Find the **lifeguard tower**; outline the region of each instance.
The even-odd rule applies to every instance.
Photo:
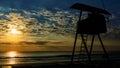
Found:
[[[79,19],[77,23],[76,33],[74,43],[72,54],[71,62],[75,61],[74,60],[74,56],[76,47],[76,45],[78,34],[80,34],[81,38],[81,47],[85,49],[85,52],[88,58],[88,61],[91,61],[91,55],[93,47],[94,40],[95,36],[98,36],[98,38],[102,47],[105,57],[108,59],[108,55],[106,50],[103,44],[102,40],[100,36],[101,33],[105,33],[107,32],[106,21],[105,15],[111,15],[109,12],[103,9],[98,8],[82,4],[78,3],[74,4],[69,8],[80,10],[80,14]],[[92,36],[91,42],[90,49],[88,49],[87,44],[87,37],[88,35]],[[87,12],[88,12],[88,17],[85,19],[81,20],[82,14],[84,11]]]

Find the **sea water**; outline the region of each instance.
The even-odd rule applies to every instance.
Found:
[[[71,53],[72,52],[1,52],[0,55],[0,65],[7,65],[11,64],[9,65],[14,64],[20,64],[35,63],[48,63],[59,62],[70,61],[71,55],[70,57]]]
[[[0,52],[0,65],[10,65],[19,64],[23,64],[38,63],[49,63],[64,62],[70,62],[71,60],[72,52],[15,52],[11,51],[9,52]],[[97,60],[98,59],[102,57],[102,53],[100,52],[94,52],[96,53],[92,54],[92,58]],[[111,58],[120,59],[120,53],[118,52],[111,52],[110,55]],[[75,55],[75,61],[77,61],[78,57],[79,59],[79,52],[76,52]],[[80,55],[80,56],[84,56],[82,55]]]

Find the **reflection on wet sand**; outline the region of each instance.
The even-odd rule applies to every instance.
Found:
[[[3,66],[0,68],[12,68],[12,66]]]

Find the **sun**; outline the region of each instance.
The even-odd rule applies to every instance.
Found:
[[[21,32],[16,29],[11,29],[10,33],[13,34],[21,34]]]

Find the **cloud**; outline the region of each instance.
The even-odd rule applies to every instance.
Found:
[[[39,35],[43,35],[44,36],[52,34],[58,34],[62,36],[71,35],[75,34],[76,28],[76,24],[78,20],[79,16],[79,13],[78,12],[74,12],[61,9],[58,8],[53,11],[51,10],[49,10],[45,8],[36,7],[39,9],[37,10],[32,10],[32,11],[16,9],[14,8],[8,8],[10,9],[6,8],[0,7],[0,8],[2,11],[0,12],[0,16],[4,16],[6,18],[1,18],[0,20],[2,25],[0,25],[1,26],[0,31],[1,32],[8,32],[8,29],[12,27],[8,26],[8,25],[12,25],[13,24],[17,26],[13,28],[18,28],[18,30],[22,31],[24,33],[35,33]],[[115,31],[118,26],[116,26],[108,28],[108,31],[106,35],[108,37],[114,37],[114,35],[119,35],[119,28],[117,29],[118,31]],[[114,20],[118,19],[118,16],[114,14],[113,15],[110,19],[111,20],[109,21]],[[4,12],[2,12],[6,10],[7,9],[8,13]]]
[[[111,20],[113,20],[117,18],[117,17],[115,14],[111,14],[113,15],[108,18]]]
[[[1,13],[0,12],[0,16],[3,16],[5,14]]]

